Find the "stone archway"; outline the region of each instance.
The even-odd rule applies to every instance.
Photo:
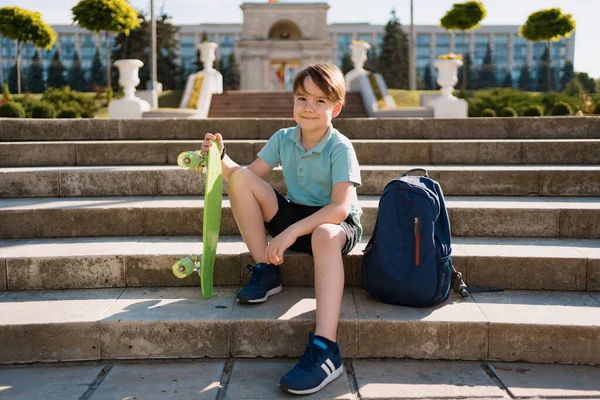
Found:
[[[302,34],[297,24],[292,21],[288,20],[279,20],[273,24],[269,30],[268,35],[268,39],[302,39]]]

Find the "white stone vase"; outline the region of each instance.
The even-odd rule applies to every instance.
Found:
[[[141,118],[143,113],[150,110],[150,104],[147,102],[135,96],[136,87],[140,82],[138,73],[140,68],[144,65],[140,60],[134,59],[126,59],[113,62],[119,71],[119,84],[123,87],[124,97],[120,99],[112,100],[109,104],[108,108],[109,114],[109,118]]]
[[[349,46],[352,52],[351,59],[354,65],[354,68],[358,70],[362,70],[367,59],[367,51],[371,48],[370,44],[364,41],[353,41],[351,45]]]
[[[441,86],[442,96],[450,97],[454,97],[452,94],[454,90],[454,86],[458,83],[458,78],[457,74],[458,68],[462,66],[463,62],[457,59],[450,59],[446,60],[438,60],[433,64],[438,70],[438,74],[437,83]]]
[[[203,64],[204,70],[213,70],[213,64],[216,58],[216,50],[218,46],[216,43],[206,41],[197,46],[201,53],[200,57]]]
[[[136,89],[140,82],[139,77],[139,69],[144,65],[142,61],[135,59],[122,59],[113,63],[118,68],[119,72],[119,84],[123,87],[124,93],[124,98],[131,98],[135,97],[135,93]]]

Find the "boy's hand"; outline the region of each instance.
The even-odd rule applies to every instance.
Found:
[[[271,241],[267,246],[265,252],[265,256],[267,263],[278,265],[280,265],[284,262],[283,257],[283,252],[287,249],[296,241],[297,237],[292,231],[288,228],[275,237]]]
[[[221,134],[219,133],[214,134],[210,133],[206,133],[201,147],[201,151],[202,155],[207,155],[211,146],[213,145],[212,140],[217,140],[217,142],[220,155],[221,154],[223,150],[223,139]]]

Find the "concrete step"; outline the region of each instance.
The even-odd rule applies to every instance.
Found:
[[[303,352],[308,334],[314,327],[316,301],[312,288],[290,287],[263,304],[248,307],[235,302],[236,288],[217,288],[211,300],[202,299],[199,288],[142,288],[15,292],[0,293],[0,336],[0,363],[117,359],[150,359],[213,357],[299,357]],[[453,293],[447,302],[436,307],[421,309],[390,306],[376,301],[359,288],[347,288],[343,296],[338,335],[342,354],[347,358],[369,358],[373,357],[427,359],[514,361],[600,364],[600,293],[512,291],[476,294],[464,299]]]
[[[267,139],[279,129],[296,125],[295,121],[291,118],[264,118],[152,119],[151,118],[123,120],[107,119],[47,120],[25,119],[0,119],[0,141],[115,140],[198,140],[203,138],[206,132],[221,132],[226,140],[237,139]],[[350,139],[550,139],[600,139],[600,117],[542,117],[538,118],[472,118],[461,120],[451,120],[424,118],[384,118],[334,119],[333,125]]]
[[[539,165],[511,165],[485,166],[463,165],[370,165],[362,164],[361,169],[362,186],[358,188],[358,195],[380,195],[386,184],[411,169],[418,167],[426,168],[431,178],[439,182],[446,195],[486,196],[600,196],[600,166]],[[151,166],[138,166],[19,167],[15,168],[0,168],[0,198],[110,196],[148,196],[189,195],[202,194],[204,190],[204,175],[193,171],[186,171],[175,165]],[[279,191],[285,193],[286,189],[281,168],[276,168],[265,180]],[[227,193],[225,182],[223,192]]]
[[[121,197],[0,199],[0,239],[98,236],[158,236],[201,235],[202,229],[203,197]],[[583,198],[487,197],[454,197],[448,196],[446,202],[452,225],[452,236],[477,237],[491,236],[497,237],[600,238],[600,197]],[[379,199],[377,196],[361,196],[359,200],[364,213],[361,219],[365,234],[371,234],[375,222]],[[224,198],[221,222],[221,234],[226,235],[238,234],[237,226],[232,216],[229,200]]]
[[[549,140],[372,140],[353,139],[352,142],[360,164],[413,164],[428,165],[464,164],[501,165],[539,164],[581,165],[600,164],[600,139]],[[202,141],[165,140],[145,141],[72,141],[40,142],[8,142],[0,143],[0,167],[49,166],[153,165],[176,164],[178,155],[183,151],[200,149]],[[227,152],[235,162],[246,164],[251,163],[267,140],[231,140],[226,142]]]
[[[0,289],[9,291],[130,287],[198,286],[200,278],[195,274],[183,279],[176,279],[170,268],[176,260],[190,254],[202,254],[202,238],[193,236],[155,237],[96,237],[7,240],[0,241]],[[453,241],[453,263],[469,286],[493,286],[507,289],[565,291],[600,291],[600,240],[584,239],[481,238],[456,237]],[[248,276],[246,266],[253,263],[247,249],[240,236],[220,236],[213,283],[219,286],[238,286],[244,284]],[[314,281],[313,260],[309,255],[288,251],[285,255],[282,270],[282,283],[285,287],[312,286]],[[344,259],[346,286],[362,286],[362,253],[370,237],[366,236]]]
[[[5,366],[0,369],[0,380],[4,383],[3,396],[10,399],[43,399],[47,400],[84,399],[136,399],[167,398],[209,400],[215,399],[230,400],[252,399],[271,400],[287,398],[278,387],[279,379],[293,367],[298,359],[250,359],[228,358],[224,359],[127,361],[94,361],[84,363],[63,363]],[[486,399],[541,398],[589,399],[600,397],[600,370],[597,366],[556,364],[429,360],[425,361],[390,359],[347,359],[345,355],[343,375],[315,394],[302,396],[302,400],[329,399],[362,399],[366,400],[385,399]]]

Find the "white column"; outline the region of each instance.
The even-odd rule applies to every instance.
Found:
[[[449,32],[450,36],[450,53],[456,53],[455,49],[456,39],[454,31],[451,31]]]
[[[531,69],[533,66],[533,42],[527,41],[526,50],[527,64]]]
[[[79,57],[80,61],[84,60],[83,59],[82,52],[81,38],[81,34],[80,33],[76,33],[75,36],[75,49]]]

